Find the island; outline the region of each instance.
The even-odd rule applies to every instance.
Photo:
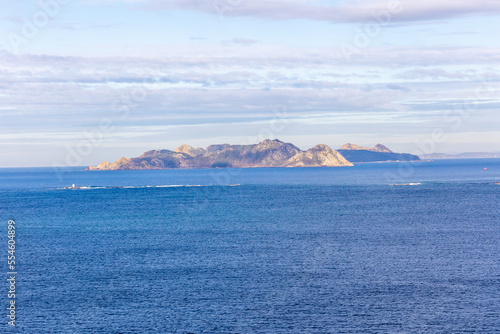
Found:
[[[348,160],[354,163],[375,162],[398,161],[417,161],[421,159],[418,156],[406,153],[395,153],[385,146],[381,144],[377,144],[372,148],[359,146],[351,143],[347,143],[337,150],[341,154]]]
[[[86,170],[94,171],[115,170],[137,170],[191,168],[237,168],[260,167],[345,167],[352,166],[358,159],[351,160],[339,150],[334,150],[323,143],[305,151],[290,143],[286,143],[276,139],[267,139],[258,144],[250,145],[239,145],[221,144],[211,145],[206,148],[195,148],[186,144],[179,147],[174,151],[165,149],[148,151],[135,158],[128,158],[124,157],[113,163],[105,161],[96,166],[89,166]],[[381,162],[389,159],[400,160],[406,157],[416,157],[410,155],[394,153],[384,146],[379,144],[376,148],[383,151],[384,155],[379,156]],[[359,146],[348,144],[351,149]]]

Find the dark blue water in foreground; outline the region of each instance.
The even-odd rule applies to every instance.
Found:
[[[7,325],[7,282],[3,286],[0,332],[41,333],[500,333],[500,184],[500,159],[427,162],[417,165],[392,164],[367,164],[349,168],[331,168],[85,172],[74,169],[54,172],[50,169],[0,169],[0,216],[4,242],[0,249],[3,273],[7,273],[7,220],[16,218],[18,246],[17,326],[14,330]],[[61,189],[74,183],[89,188],[77,190]],[[396,186],[392,183],[417,183],[413,185]]]

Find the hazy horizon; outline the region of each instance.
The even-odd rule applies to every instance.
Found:
[[[129,158],[134,158],[138,157],[147,151],[154,150],[160,150],[164,149],[174,151],[179,147],[169,147],[167,148],[153,148],[149,150],[144,151],[132,156],[127,156],[121,155],[121,157],[119,153],[114,154],[120,157],[115,159],[105,159],[101,161],[93,162],[89,164],[83,164],[79,165],[75,164],[67,164],[67,166],[58,163],[49,165],[37,165],[15,166],[0,166],[0,168],[51,168],[78,167],[85,167],[97,165],[105,161],[112,163],[119,159],[124,157]],[[493,153],[491,154],[499,153],[500,155],[500,151],[485,152],[483,151],[481,152],[453,152],[445,153],[451,155],[465,153]],[[67,156],[71,157],[71,162],[74,156],[78,156],[78,152],[70,148],[67,152]],[[311,146],[303,147],[296,145],[296,146],[303,151],[306,151],[316,145]],[[237,145],[240,144],[224,143],[214,143],[210,145],[224,144]],[[246,142],[241,145],[256,145],[259,143],[250,143]],[[342,146],[334,147],[329,145],[332,149],[337,150]],[[358,145],[360,146],[373,147],[377,144],[372,145]],[[202,148],[206,150],[207,146],[200,146]],[[407,152],[394,152],[397,153],[409,153]],[[417,150],[418,151],[413,153],[416,153],[422,152]],[[246,167],[249,168],[258,168],[256,167]],[[192,146],[188,143],[184,143],[186,144]],[[199,148],[197,146],[192,148]],[[435,152],[438,153],[442,153],[444,152]],[[282,140],[278,138],[274,139]],[[318,143],[318,145],[323,143]],[[392,150],[389,146],[388,148]],[[381,144],[383,143],[376,143]]]

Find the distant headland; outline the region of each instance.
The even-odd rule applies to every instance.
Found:
[[[136,158],[122,158],[113,163],[104,162],[96,166],[89,166],[87,170],[95,171],[110,170],[135,170],[193,168],[236,168],[259,167],[338,167],[353,166],[353,162],[396,161],[407,161],[420,160],[416,155],[395,153],[383,145],[378,144],[373,148],[362,147],[352,144],[346,144],[338,150],[334,150],[323,144],[318,145],[306,151],[301,150],[293,144],[275,140],[267,139],[258,144],[250,145],[237,145],[223,144],[211,145],[206,148],[194,148],[186,144],[179,147],[174,151],[168,150],[154,150],[148,151]]]
[[[347,143],[337,150],[340,153],[349,161],[355,163],[370,162],[393,161],[412,161],[421,160],[418,156],[406,153],[395,153],[385,146],[381,144],[377,144],[372,148],[367,147],[363,147],[353,144]]]

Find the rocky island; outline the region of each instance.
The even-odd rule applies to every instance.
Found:
[[[341,154],[348,160],[354,163],[371,162],[394,161],[412,161],[421,160],[418,156],[410,154],[404,153],[395,153],[385,146],[381,144],[377,144],[372,148],[359,146],[351,143],[347,143],[337,150]]]
[[[96,166],[90,166],[87,170],[129,170],[152,169],[183,168],[212,168],[233,167],[237,168],[248,167],[325,167],[352,166],[353,164],[347,160],[339,153],[326,145],[318,145],[306,151],[301,150],[293,144],[283,142],[279,140],[267,140],[255,145],[233,145],[227,144],[211,145],[205,149],[201,148],[194,148],[188,145],[182,145],[174,151],[166,150],[155,150],[149,151],[136,158],[122,158],[114,163],[104,162]]]
[[[252,145],[237,145],[223,144],[211,145],[206,148],[194,148],[188,145],[182,145],[174,151],[168,150],[151,150],[135,158],[122,158],[113,163],[104,162],[96,166],[89,166],[87,170],[95,171],[110,170],[134,170],[188,168],[235,168],[258,167],[332,167],[353,166],[353,162],[360,159],[351,160],[338,150],[334,150],[323,144],[318,145],[306,151],[301,150],[293,144],[275,140],[267,139],[258,144]],[[382,153],[390,155],[378,157],[383,160],[387,158],[400,158],[400,154],[394,153],[384,146],[379,144],[375,147]],[[347,144],[342,147],[356,150],[357,145]]]

